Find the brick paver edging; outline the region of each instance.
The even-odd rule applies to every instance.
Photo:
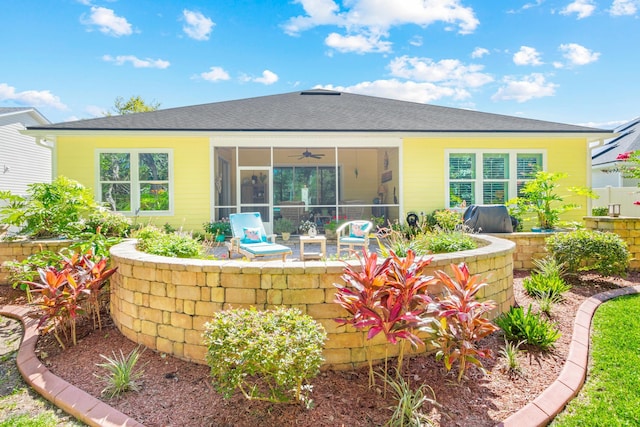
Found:
[[[144,427],[143,425],[53,374],[41,363],[35,354],[35,348],[38,337],[37,320],[27,317],[29,309],[25,307],[7,305],[0,308],[0,314],[20,320],[23,325],[23,337],[16,361],[19,370],[25,381],[41,395],[66,412],[91,426],[127,426]],[[616,289],[598,294],[589,298],[582,303],[574,321],[574,328],[568,356],[565,365],[558,378],[542,393],[530,403],[497,425],[501,427],[546,426],[578,392],[583,384],[587,373],[591,322],[596,309],[604,302],[620,296],[640,293],[640,286],[635,286]]]
[[[21,306],[7,305],[0,307],[0,315],[10,317],[21,321],[23,328],[23,335],[16,361],[19,370],[26,383],[37,392],[56,406],[83,422],[91,426],[110,427],[124,426],[129,427],[144,427],[142,424],[129,417],[50,372],[40,361],[34,352],[39,334],[37,327],[38,320],[28,316],[30,308]]]
[[[512,427],[545,426],[559,414],[570,400],[576,396],[584,383],[587,373],[591,323],[596,309],[604,302],[620,296],[636,294],[640,293],[640,286],[615,289],[592,296],[582,303],[576,315],[572,338],[567,359],[565,365],[558,378],[534,400],[499,424],[498,427]]]

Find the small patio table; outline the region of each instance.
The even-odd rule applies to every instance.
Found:
[[[306,235],[300,235],[300,260],[303,261],[307,259],[319,259],[326,254],[326,237],[323,235],[310,236]],[[320,252],[309,252],[305,253],[305,244],[320,244]]]

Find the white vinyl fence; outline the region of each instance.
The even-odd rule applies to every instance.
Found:
[[[610,204],[620,204],[620,216],[636,217],[640,217],[640,205],[634,205],[634,201],[640,201],[640,187],[617,187],[607,186],[603,188],[593,188],[594,192],[599,195],[599,198],[592,200],[592,207],[606,207]]]

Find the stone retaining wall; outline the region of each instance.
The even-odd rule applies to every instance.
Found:
[[[21,261],[27,258],[31,255],[46,250],[56,252],[70,245],[73,242],[69,240],[46,240],[36,241],[23,240],[19,241],[12,241],[0,242],[0,285],[8,285],[8,278],[9,274],[6,268],[2,267],[2,264],[7,261]]]
[[[329,334],[324,352],[325,368],[348,369],[367,363],[364,347],[365,335],[349,326],[340,328],[332,319],[346,315],[345,311],[333,302],[335,293],[334,283],[342,284],[343,262],[335,261],[255,261],[251,262],[230,260],[220,261],[170,258],[146,254],[136,250],[134,241],[126,241],[111,248],[112,264],[119,269],[111,281],[111,316],[122,333],[130,339],[157,351],[173,355],[184,360],[205,364],[206,347],[202,343],[202,334],[213,313],[226,309],[255,307],[261,310],[280,305],[298,308],[321,323]],[[493,316],[507,310],[514,303],[512,254],[515,245],[511,242],[490,236],[478,236],[489,244],[474,250],[434,256],[430,269],[443,269],[451,274],[449,264],[466,262],[471,273],[485,277],[489,285],[481,290],[479,298],[496,300],[497,306]],[[384,360],[386,347],[382,334],[370,342],[374,360]],[[396,346],[389,349],[389,356],[396,355]]]
[[[519,232],[515,233],[493,233],[490,235],[511,241],[517,245],[513,257],[513,265],[514,269],[519,269],[530,270],[534,268],[533,260],[540,259],[546,257],[548,253],[545,248],[545,239],[551,235],[551,233],[545,232]]]
[[[593,230],[612,232],[621,237],[627,244],[632,258],[630,264],[630,270],[640,270],[640,217],[602,217],[590,216],[584,218],[585,222],[585,228]]]

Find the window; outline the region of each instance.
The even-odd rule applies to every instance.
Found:
[[[525,182],[535,177],[535,173],[543,168],[543,153],[501,152],[495,152],[459,153],[449,153],[448,162],[448,206],[455,207],[463,204],[504,204],[511,198],[517,196]]]
[[[163,151],[121,150],[121,151],[98,152],[99,172],[98,198],[113,210],[125,213],[166,212],[171,211],[171,151]]]
[[[307,193],[309,196],[309,203],[313,205],[336,205],[336,178],[335,167],[317,166],[297,166],[295,167],[276,167],[273,169],[274,183],[274,205],[278,205],[283,201],[301,200],[302,188],[307,188]]]

